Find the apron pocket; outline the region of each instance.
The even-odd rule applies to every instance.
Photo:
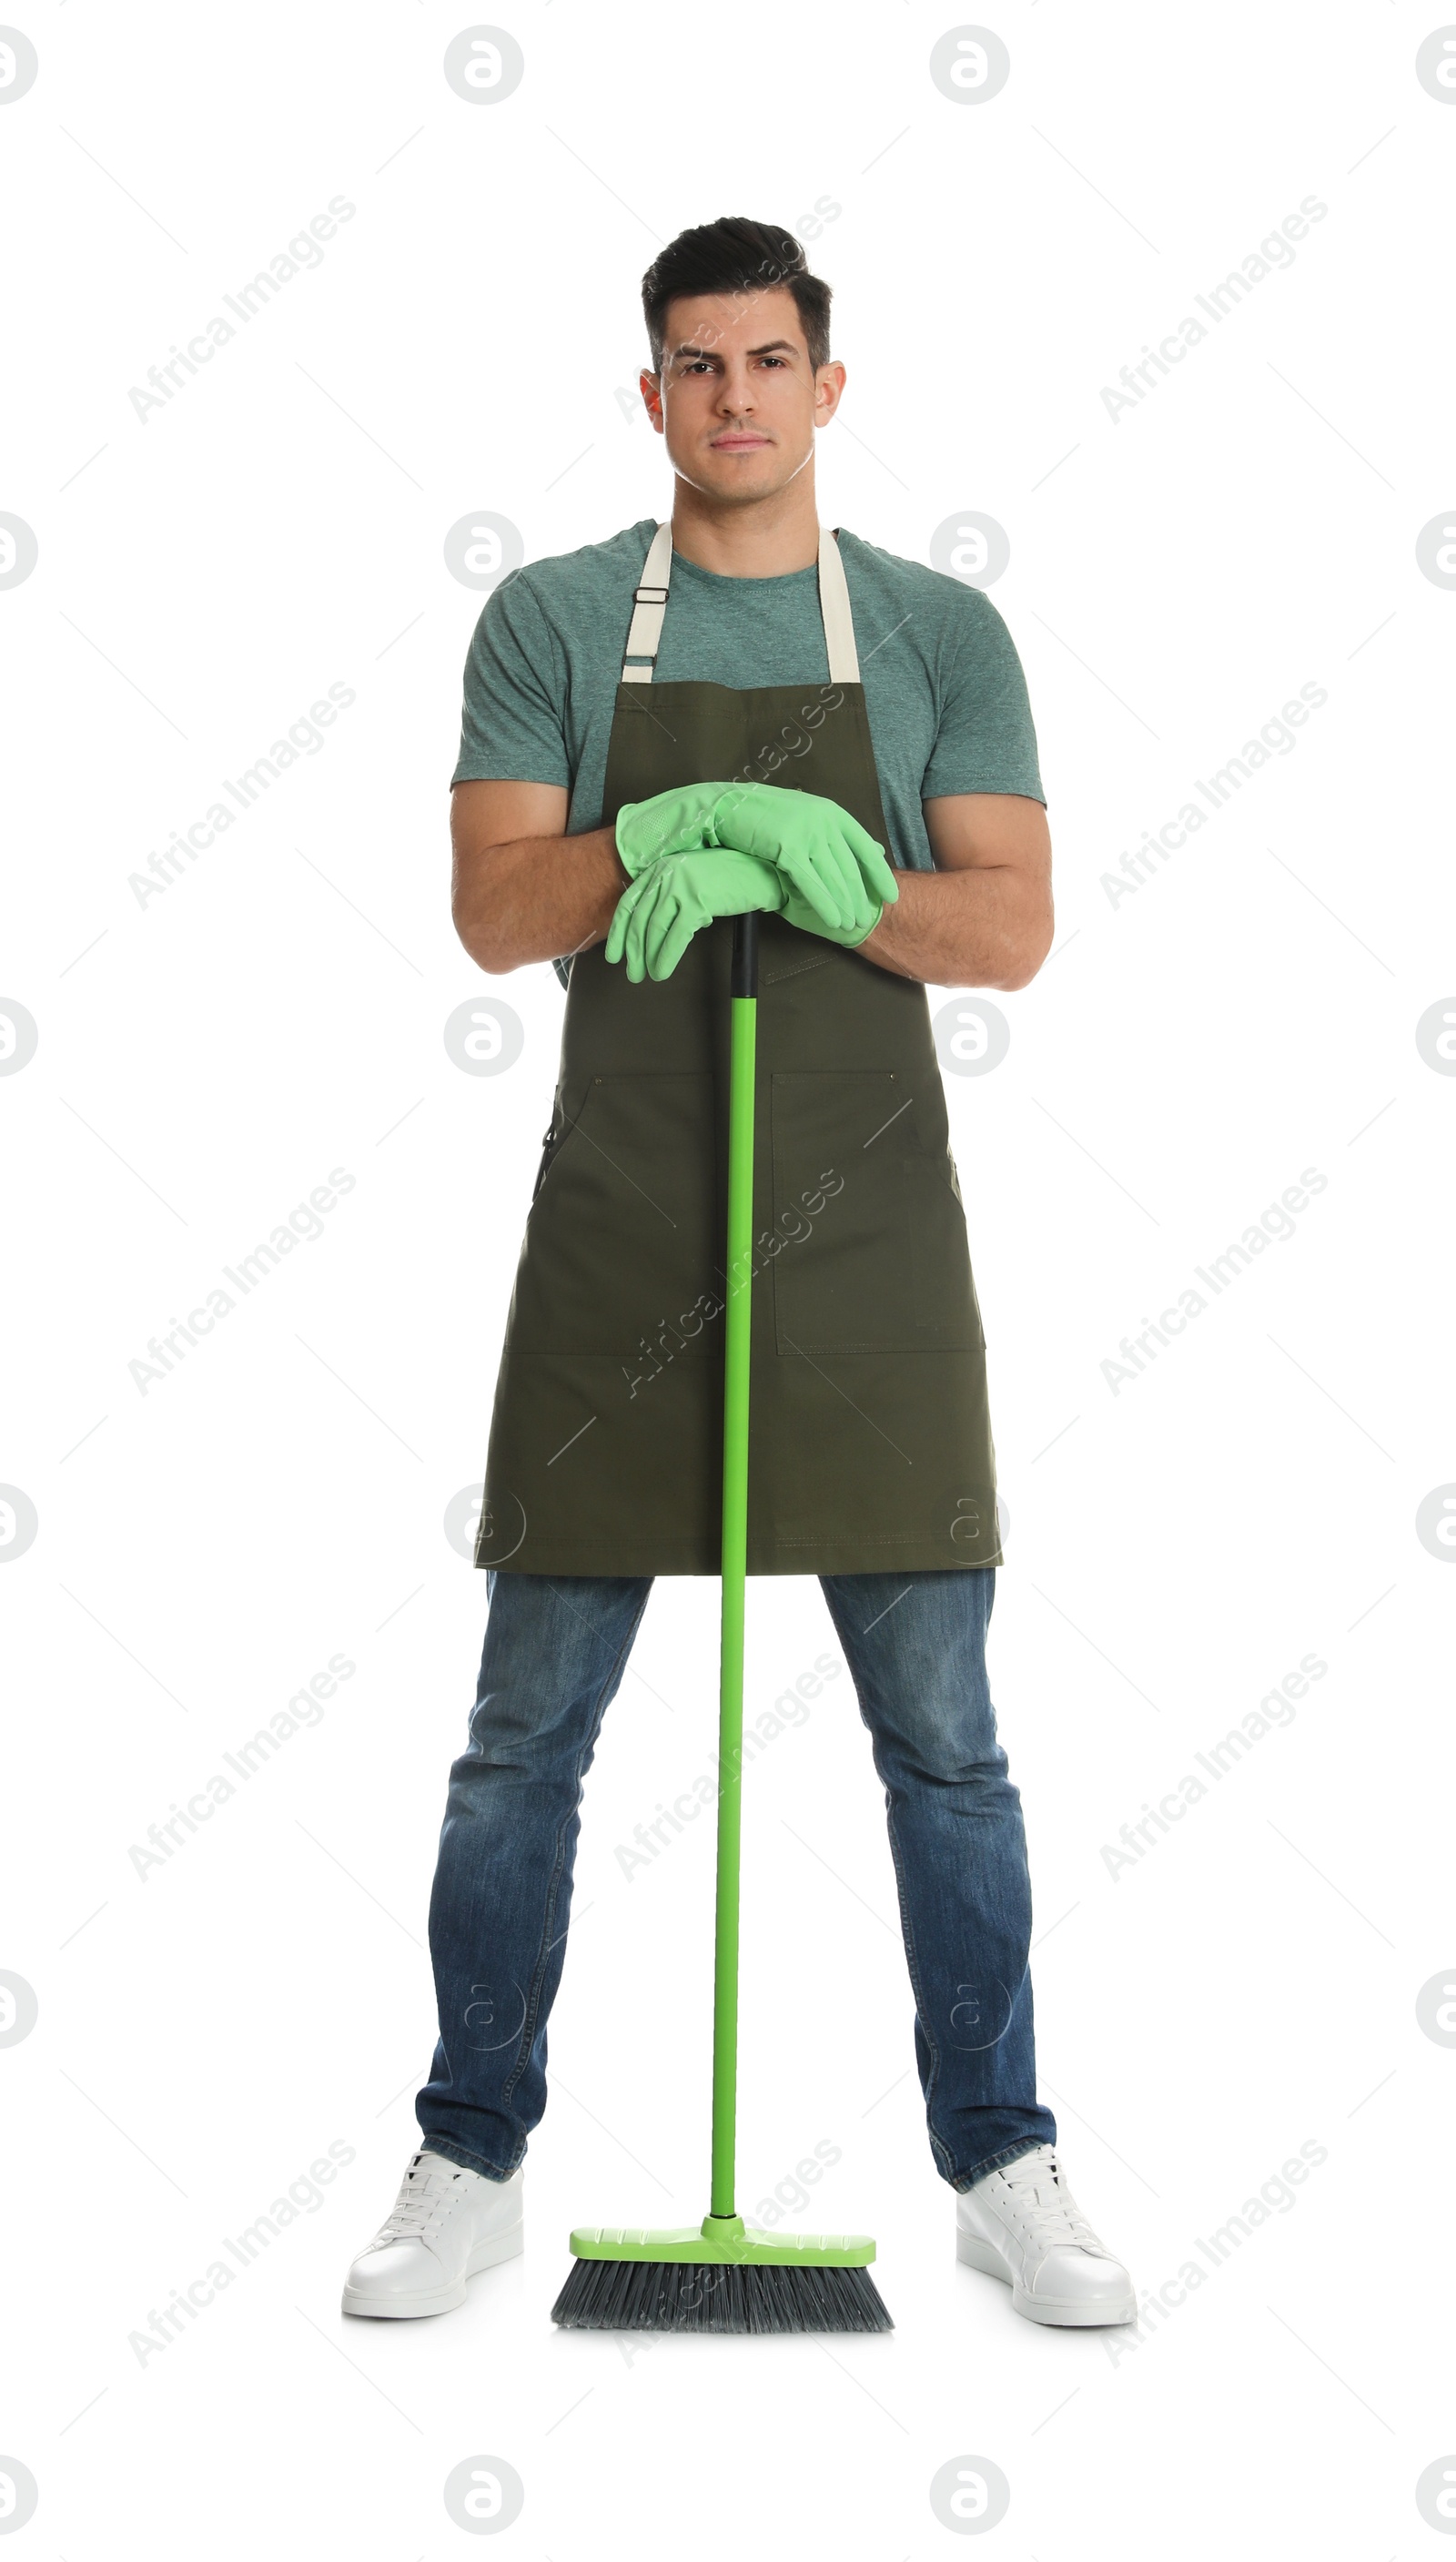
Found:
[[[532,1210],[539,1195],[547,1174],[565,1134],[564,1128],[559,1126],[554,1113],[552,1125],[542,1139],[542,1153],[531,1196]]]
[[[904,1080],[888,1071],[799,1071],[775,1073],[772,1080],[774,1225],[782,1241],[773,1263],[777,1347],[780,1353],[908,1351],[923,1342],[913,1311],[913,1270],[906,1221],[903,1113],[912,1099]]]
[[[985,1340],[972,1276],[964,1212],[947,1156],[922,1153],[908,1078],[888,1071],[776,1072],[772,1080],[774,1211],[780,1243],[773,1263],[777,1349],[788,1354],[981,1351]]]
[[[711,1348],[722,1297],[717,1207],[718,1170],[711,1076],[679,1072],[595,1077],[543,1166],[523,1241],[506,1344],[511,1354],[602,1354],[630,1360],[646,1340],[657,1346],[664,1326],[675,1355]]]
[[[984,1351],[985,1339],[973,1276],[962,1200],[939,1162],[927,1155],[903,1159],[906,1222],[911,1242],[914,1310],[918,1341],[937,1350]]]

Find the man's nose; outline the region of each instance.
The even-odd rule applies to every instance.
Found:
[[[720,383],[718,406],[722,411],[737,413],[750,409],[754,404],[753,378],[746,364],[736,366],[726,365]]]

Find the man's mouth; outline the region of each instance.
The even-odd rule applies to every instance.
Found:
[[[743,450],[767,445],[770,441],[767,437],[753,432],[731,432],[711,440],[713,450],[728,451]]]

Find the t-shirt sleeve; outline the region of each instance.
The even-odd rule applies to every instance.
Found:
[[[514,571],[491,592],[476,624],[465,662],[460,748],[452,783],[480,779],[558,784],[570,788],[572,779],[564,732],[563,703],[566,672],[548,622],[520,571]]]
[[[922,798],[977,793],[1005,793],[1045,801],[1039,771],[1036,739],[1023,670],[1012,639],[999,611],[982,590],[966,589],[962,593],[955,645],[940,703],[937,735],[921,788]]]

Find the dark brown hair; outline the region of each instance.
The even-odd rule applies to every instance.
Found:
[[[752,292],[783,285],[793,293],[814,370],[829,361],[830,285],[810,274],[802,244],[786,229],[741,218],[721,218],[715,222],[683,231],[659,254],[641,280],[642,305],[650,351],[650,370],[660,373],[664,348],[665,315],[670,300],[681,296]]]

